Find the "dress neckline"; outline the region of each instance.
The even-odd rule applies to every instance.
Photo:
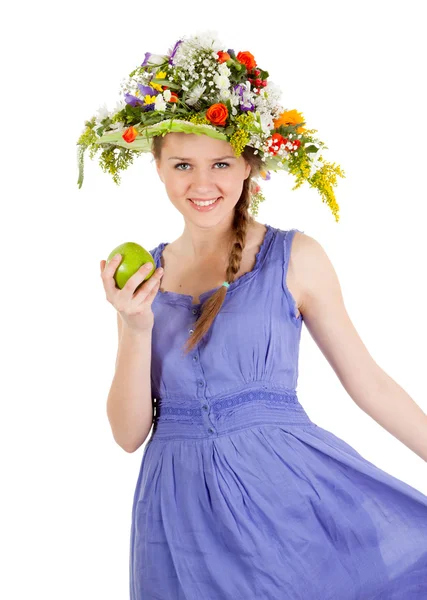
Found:
[[[231,282],[227,290],[227,296],[245,282],[255,276],[263,262],[272,239],[277,231],[277,229],[265,223],[266,230],[259,249],[255,257],[255,263],[252,269],[238,277],[235,281]],[[218,290],[220,286],[217,286],[204,292],[199,295],[200,303],[193,303],[193,295],[185,294],[169,291],[161,291],[159,288],[156,298],[162,299],[166,301],[179,302],[192,307],[201,307],[205,298],[206,298]],[[157,267],[161,266],[161,258],[165,247],[170,242],[161,242],[157,248],[155,259]]]

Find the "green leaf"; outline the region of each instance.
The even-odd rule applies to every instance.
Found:
[[[200,124],[196,124],[186,121],[171,119],[167,119],[146,127],[135,127],[141,133],[133,142],[129,143],[122,138],[123,130],[106,133],[96,140],[95,144],[109,143],[121,147],[144,152],[151,151],[151,137],[159,135],[163,135],[169,132],[178,132],[191,133],[199,135],[204,134],[216,139],[228,140],[225,134],[217,130],[212,126]]]
[[[181,89],[181,87],[179,84],[163,79],[159,79],[153,78],[152,81],[152,83],[156,83],[163,86],[167,86],[168,88],[175,89]]]

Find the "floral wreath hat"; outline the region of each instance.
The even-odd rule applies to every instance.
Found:
[[[225,50],[223,44],[217,40],[215,32],[207,32],[178,40],[165,56],[146,52],[143,63],[132,71],[122,82],[121,91],[125,96],[110,113],[104,104],[86,125],[77,142],[78,148],[79,189],[83,183],[84,152],[88,147],[91,160],[101,148],[99,163],[104,172],[109,172],[116,184],[120,184],[119,171],[127,169],[134,157],[151,150],[151,137],[173,132],[181,132],[207,135],[213,138],[228,141],[232,146],[236,156],[240,156],[246,144],[253,147],[255,154],[259,154],[264,164],[259,176],[264,180],[270,180],[270,171],[286,170],[296,177],[296,185],[291,189],[296,190],[306,181],[319,191],[323,202],[328,204],[337,222],[339,209],[333,188],[337,183],[337,176],[346,177],[339,165],[327,163],[320,154],[324,143],[312,136],[317,130],[307,130],[302,115],[296,110],[286,110],[279,104],[280,90],[273,82],[268,81],[269,73],[258,66],[253,54],[248,51]],[[258,183],[252,182],[250,211],[255,217],[258,213],[258,206],[265,198]]]

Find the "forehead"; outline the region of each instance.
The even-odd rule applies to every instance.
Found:
[[[205,134],[198,135],[196,134],[189,134],[178,132],[173,132],[167,134],[164,138],[163,148],[165,158],[175,157],[181,159],[195,159],[199,158],[210,159],[216,159],[226,157],[237,159],[232,146],[227,140],[220,140],[212,138]]]

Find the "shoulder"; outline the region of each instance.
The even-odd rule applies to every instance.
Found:
[[[284,248],[284,260],[291,265],[312,263],[316,260],[316,256],[321,253],[322,249],[320,244],[316,239],[302,231],[295,228],[286,230],[277,228],[278,237]]]
[[[313,258],[322,251],[322,246],[315,238],[304,232],[296,229],[292,229],[285,232],[287,238],[289,237],[292,241],[292,254],[293,258],[300,257]]]
[[[332,263],[323,245],[315,238],[303,232],[293,230],[292,245],[289,254],[289,268],[299,290],[302,305],[311,298],[318,298],[332,292],[335,288],[339,288],[339,284],[336,272]]]
[[[287,253],[289,260],[293,263],[305,268],[316,265],[326,254],[324,249],[318,240],[304,232],[297,229],[292,229],[288,230],[279,230],[282,236],[288,251]]]

